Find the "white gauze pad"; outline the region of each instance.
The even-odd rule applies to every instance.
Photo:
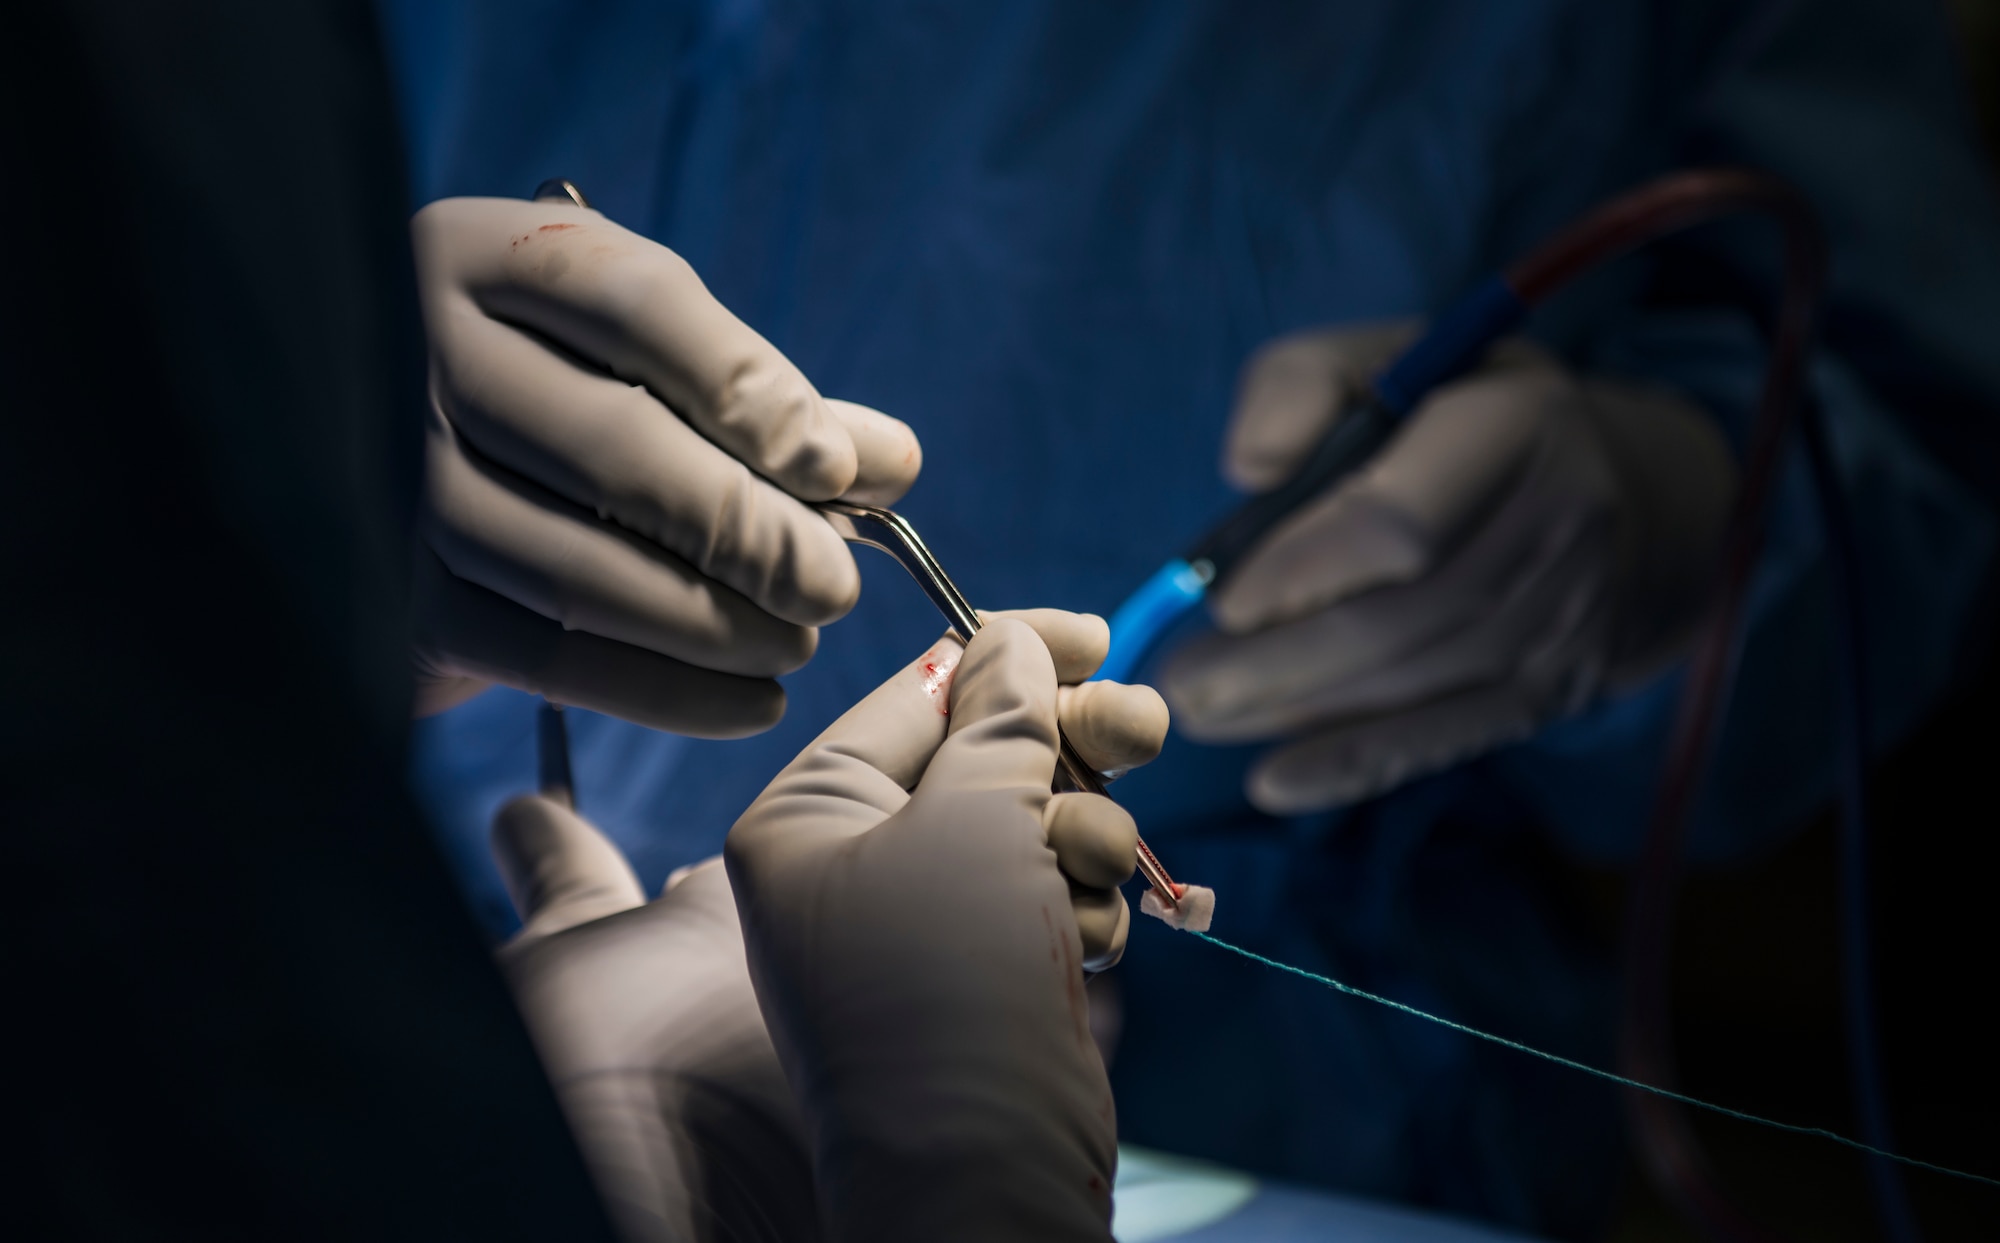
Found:
[[[1199,885],[1176,884],[1178,904],[1173,910],[1166,907],[1155,890],[1148,888],[1141,901],[1141,911],[1160,919],[1176,929],[1205,933],[1210,927],[1215,906],[1216,897],[1213,890]]]

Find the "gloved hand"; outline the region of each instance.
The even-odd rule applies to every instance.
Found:
[[[525,925],[500,958],[586,1158],[625,1235],[634,1240],[821,1238],[807,1135],[752,992],[736,907],[718,859],[678,874],[650,905],[618,849],[568,807],[534,795],[503,807],[494,825],[494,850]],[[1030,906],[1010,917],[1068,930],[1071,964],[1080,952],[1075,924],[1089,925],[1096,953],[1115,958],[1129,917],[1113,886],[1132,872],[1134,830],[1128,816],[1104,799],[1048,796],[1045,771],[1037,840],[1046,822],[1055,890],[1069,905]],[[786,774],[850,739],[857,757],[913,742],[928,755],[942,736],[958,648],[948,640],[895,678],[819,740]],[[1107,768],[1129,768],[1156,755],[1166,729],[1164,703],[1147,688],[1095,683],[1060,690],[1065,726],[1084,757]],[[911,938],[904,954],[954,954],[953,931],[933,926],[927,908],[896,898],[861,922],[836,917],[810,903],[763,910],[763,916],[810,942],[825,963],[863,969],[878,934]],[[1039,610],[988,619],[1028,647],[1078,682],[1102,660],[1107,632],[1099,619]],[[828,822],[814,825],[817,809],[786,799],[786,814],[802,816],[801,842],[848,831],[854,811],[837,779],[813,792]],[[932,1002],[933,969],[885,979],[892,1002],[924,1009]],[[951,1064],[960,1044],[946,999],[929,1034],[898,1033],[939,1042],[927,1056]],[[860,1004],[838,1020],[863,1037],[899,1020]],[[990,879],[1004,904],[1025,902],[1047,887],[1003,875]],[[932,862],[906,848],[891,847],[891,863],[922,875]],[[930,877],[919,886],[950,894],[962,885],[956,874]],[[1036,1011],[1009,1020],[1021,1025],[1068,1020],[1067,1009],[1052,1017]],[[901,1176],[920,1182],[926,1163],[910,1158]],[[923,761],[905,746],[899,753],[921,773]],[[939,824],[944,833],[978,826]]]
[[[859,576],[844,542],[802,502],[843,497],[885,505],[906,491],[920,468],[920,448],[906,425],[861,405],[823,399],[786,358],[716,301],[684,261],[667,249],[570,203],[448,198],[423,208],[412,227],[433,371],[416,599],[420,713],[448,706],[497,681],[676,732],[729,737],[766,728],[781,716],[785,698],[774,677],[803,665],[815,648],[817,627],[843,615],[858,597]]]
[[[1704,413],[1668,392],[1573,375],[1537,346],[1510,340],[1473,373],[1434,392],[1371,464],[1291,517],[1254,550],[1210,598],[1219,633],[1193,643],[1169,663],[1161,682],[1181,726],[1193,739],[1221,743],[1284,739],[1247,777],[1249,800],[1272,814],[1307,812],[1361,799],[1500,745],[1657,671],[1682,651],[1699,610],[1736,482],[1728,444]],[[1362,387],[1414,334],[1408,325],[1310,332],[1270,344],[1248,366],[1225,452],[1225,474],[1241,488],[1263,491],[1283,481],[1338,416],[1345,395]]]
[[[784,1243],[821,1237],[804,1132],[752,992],[735,905],[719,858],[682,873],[650,904],[618,848],[567,806],[532,795],[504,806],[493,825],[494,850],[525,927],[501,952],[501,963],[581,1149],[622,1235],[635,1243],[720,1239]]]
[[[1129,915],[1098,897],[1133,871],[1135,834],[1129,815],[1101,796],[1049,794],[1055,764],[1059,679],[1080,680],[1103,659],[1105,630],[1097,619],[1044,613],[993,619],[962,651],[948,638],[841,718],[775,779],[732,829],[725,851],[763,1012],[804,1117],[830,1236],[842,1240],[1106,1240],[1115,1149],[1114,1110],[1108,1082],[1088,1028],[1083,972],[1093,924],[1122,932]],[[1148,759],[1164,736],[1165,714],[1151,692],[1102,682],[1069,699],[1065,723],[1086,758]]]

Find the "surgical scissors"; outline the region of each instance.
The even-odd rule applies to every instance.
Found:
[[[889,554],[910,573],[962,642],[969,642],[983,623],[911,524],[899,515],[885,508],[833,500],[816,506],[846,541],[870,546]],[[1107,795],[1106,781],[1083,759],[1058,725],[1058,763],[1056,789]],[[1180,890],[1142,838],[1137,843],[1138,869],[1168,909],[1177,909]]]

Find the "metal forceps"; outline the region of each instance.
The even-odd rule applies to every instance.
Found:
[[[983,623],[909,522],[889,509],[834,500],[816,506],[846,541],[870,546],[889,554],[911,574],[962,642],[969,642]],[[1056,789],[1106,795],[1105,781],[1080,755],[1058,726],[1059,753]],[[1142,838],[1137,843],[1138,869],[1168,909],[1177,908],[1179,890]]]
[[[889,554],[904,566],[944,616],[961,641],[968,642],[981,627],[981,621],[910,524],[894,512],[884,508],[834,501],[817,506],[846,541],[874,547]],[[560,707],[546,704],[540,725],[544,759],[543,788],[566,799],[572,794],[568,766],[567,734]],[[1082,759],[1058,726],[1059,756],[1057,789],[1107,795],[1104,779]],[[1142,839],[1137,842],[1138,869],[1168,909],[1177,909],[1179,890]],[[591,207],[581,190],[566,178],[542,181],[531,197],[537,201],[567,199],[580,207]]]

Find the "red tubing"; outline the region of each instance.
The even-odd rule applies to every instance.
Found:
[[[1799,418],[1808,348],[1825,275],[1825,245],[1814,213],[1800,193],[1773,176],[1748,170],[1708,169],[1668,175],[1605,205],[1509,269],[1506,277],[1525,302],[1538,302],[1584,271],[1660,237],[1726,216],[1751,213],[1773,219],[1784,235],[1784,270],[1779,312],[1770,334],[1768,363],[1711,598],[1686,674],[1663,765],[1659,793],[1645,836],[1628,916],[1620,1058],[1626,1075],[1662,1085],[1673,1081],[1668,987],[1671,922],[1684,846],[1733,664],[1737,626],[1764,535],[1764,516],[1787,441]],[[1680,1105],[1644,1094],[1628,1093],[1629,1119],[1652,1181],[1688,1215],[1719,1239],[1751,1241],[1770,1237],[1734,1209],[1718,1189]]]

